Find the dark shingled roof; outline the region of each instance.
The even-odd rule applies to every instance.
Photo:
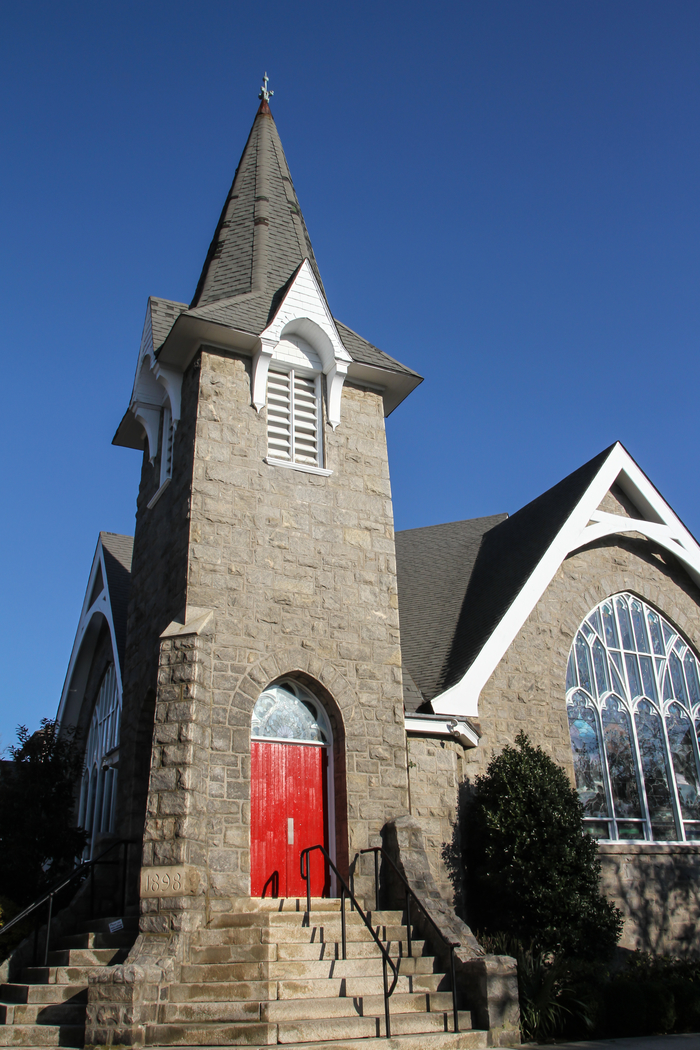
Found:
[[[259,108],[211,243],[191,306],[193,308],[255,291],[267,293],[268,308],[273,294],[286,282],[304,259],[308,258],[322,290],[323,285],[277,129],[268,105],[264,101]]]
[[[340,339],[353,360],[362,363],[409,375],[419,375],[400,363],[367,341],[345,325],[334,318]]]
[[[131,568],[133,545],[133,537],[105,532],[100,532],[100,539],[102,546],[112,613],[120,665],[123,670],[128,606],[131,578]]]
[[[152,333],[154,350],[158,349],[165,340],[179,314],[188,309],[186,304],[150,296],[149,300],[151,311]]]
[[[463,677],[537,566],[614,447],[614,444],[508,518],[504,515],[400,532],[396,536],[399,606],[403,660],[427,702],[455,684]]]
[[[224,325],[245,333],[260,335],[272,321],[288,288],[304,260],[308,259],[324,296],[323,284],[277,130],[268,105],[263,101],[258,111],[210,246],[192,303],[188,305],[154,297],[150,298],[154,349],[159,351],[180,313]],[[339,337],[354,361],[408,375],[418,375],[336,320]]]
[[[395,537],[396,547],[401,643],[403,663],[422,695],[422,701],[431,699],[438,693],[442,669],[450,649],[471,573],[484,534],[506,518],[505,513],[487,517],[398,532]],[[415,697],[406,696],[407,710],[416,710]]]

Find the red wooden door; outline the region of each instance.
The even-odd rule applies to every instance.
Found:
[[[306,895],[306,883],[300,876],[300,853],[305,847],[321,844],[328,850],[327,748],[315,746],[251,740],[251,896],[301,897]],[[329,887],[326,866],[320,853],[316,850],[311,856],[311,893],[317,897],[327,895]]]

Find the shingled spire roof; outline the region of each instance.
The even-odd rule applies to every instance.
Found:
[[[190,308],[203,307],[221,300],[256,292],[270,303],[275,295],[289,280],[305,258],[309,260],[319,284],[323,288],[310,239],[301,211],[279,135],[267,100],[263,98],[257,113],[207,255],[195,294]]]

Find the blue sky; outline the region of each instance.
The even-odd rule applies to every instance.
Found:
[[[229,0],[27,3],[4,6],[0,55],[0,293],[2,297],[4,498],[0,529],[4,560],[1,628],[7,654],[0,701],[0,747],[13,742],[15,725],[55,714],[99,530],[132,532],[140,455],[110,444],[129,397],[148,294],[188,302],[256,109],[261,73],[269,71],[272,106],[333,310],[341,320],[426,377],[424,383],[387,422],[397,529],[515,510],[615,440],[621,440],[694,533],[699,535],[698,428],[700,5],[694,0],[488,0],[454,3],[316,2],[245,4]]]

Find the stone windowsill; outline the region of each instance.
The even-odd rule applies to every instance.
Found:
[[[637,843],[611,842],[611,843],[598,843],[599,854],[603,856],[616,855],[700,855],[700,843],[671,843],[659,842]]]

